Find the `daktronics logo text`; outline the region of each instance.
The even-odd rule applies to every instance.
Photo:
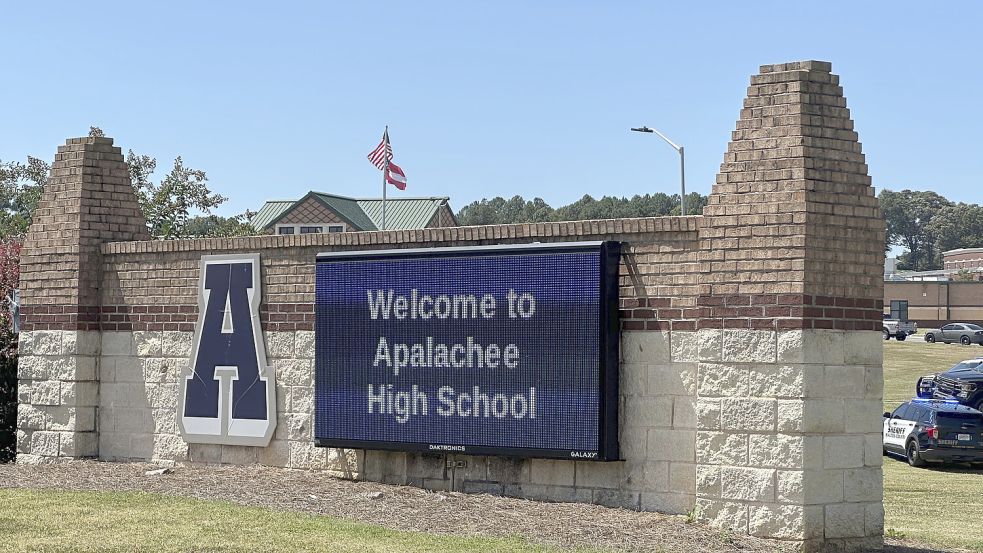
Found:
[[[434,444],[430,444],[429,447],[430,450],[451,451],[463,452],[466,451],[466,447],[461,445],[450,445]]]

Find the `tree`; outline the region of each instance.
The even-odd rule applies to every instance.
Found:
[[[192,211],[198,211],[207,216],[211,210],[225,202],[226,198],[209,190],[205,171],[185,167],[180,156],[176,158],[172,169],[158,184],[151,180],[157,166],[156,158],[145,155],[137,155],[131,149],[126,159],[134,189],[152,236],[168,239],[192,236],[229,236],[256,233],[247,222],[252,215],[248,212],[228,218],[221,217],[201,223],[187,231],[183,228],[192,220]],[[26,164],[0,161],[0,238],[22,236],[28,229],[50,171],[50,165],[42,160],[29,156]],[[103,137],[104,133],[100,127],[90,126],[89,137]]]
[[[36,207],[47,179],[50,167],[45,161],[33,157],[28,157],[26,165],[16,162],[4,162],[0,159],[0,237],[22,236],[26,232],[31,222],[31,215]]]
[[[887,246],[896,245],[906,247],[907,253],[898,257],[898,269],[925,270],[938,268],[939,264],[935,237],[932,233],[932,222],[942,209],[954,205],[936,192],[904,190],[897,192],[883,190],[878,197],[885,221]]]
[[[251,224],[251,219],[257,213],[247,210],[245,213],[230,217],[224,217],[213,215],[192,217],[184,226],[183,232],[186,237],[225,237],[255,235],[256,231]]]
[[[957,281],[974,281],[974,274],[972,271],[965,269],[961,269],[952,276],[952,280]]]
[[[954,249],[983,247],[983,206],[973,204],[959,203],[941,208],[926,227],[926,232],[934,241],[935,250],[939,253]]]
[[[458,222],[462,225],[482,225],[524,222],[542,222],[552,220],[553,210],[542,198],[535,198],[531,201],[527,201],[518,195],[508,200],[498,197],[473,202],[462,208],[457,215]]]
[[[702,215],[703,209],[708,204],[708,196],[703,195],[695,192],[686,194],[686,201],[687,215]],[[677,215],[681,213],[681,208],[673,208],[672,213],[673,215]]]
[[[211,210],[225,202],[227,198],[210,191],[207,186],[207,177],[204,171],[185,167],[180,156],[176,158],[172,169],[158,184],[150,180],[156,168],[156,159],[145,155],[137,155],[130,149],[126,159],[134,188],[152,236],[164,239],[174,239],[189,236],[184,227],[189,221],[192,208],[208,214]]]
[[[528,201],[519,196],[515,196],[509,200],[499,197],[472,202],[460,210],[456,216],[461,225],[477,225],[621,218],[679,215],[681,211],[679,196],[662,193],[655,194],[637,195],[630,198],[607,196],[596,199],[589,194],[570,204],[553,210],[541,197]],[[689,215],[700,214],[707,201],[707,197],[696,193],[689,193],[687,197],[687,211]]]
[[[207,186],[207,177],[204,171],[185,167],[182,158],[178,156],[170,173],[159,183],[154,183],[151,178],[157,167],[156,159],[146,155],[138,155],[129,150],[126,160],[135,192],[152,236],[165,239],[212,236],[229,236],[255,233],[248,221],[253,215],[249,212],[228,218],[209,215],[212,209],[228,200],[219,194],[211,192]],[[104,133],[100,127],[90,126],[89,137],[103,137]],[[191,217],[192,209],[203,212],[206,216]]]

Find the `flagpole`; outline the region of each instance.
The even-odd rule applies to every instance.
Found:
[[[389,161],[387,153],[388,143],[388,125],[386,125],[384,135],[386,142],[383,153],[384,163],[382,174],[382,184],[383,188],[382,203],[382,231],[386,230],[386,212],[387,190],[387,180],[386,178],[388,170]]]

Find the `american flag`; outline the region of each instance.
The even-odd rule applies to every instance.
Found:
[[[367,156],[369,161],[382,171],[385,167],[386,163],[394,158],[388,135],[388,129],[386,129],[382,140],[378,146]]]

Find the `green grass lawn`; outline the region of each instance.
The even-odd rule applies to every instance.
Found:
[[[884,487],[885,527],[889,532],[893,530],[918,541],[945,547],[959,547],[983,552],[983,483],[983,471],[975,471],[959,466],[936,469],[911,468],[903,461],[888,457],[884,461]],[[962,360],[983,355],[983,347],[924,343],[920,334],[900,343],[894,340],[884,343],[884,410],[890,411],[913,396],[917,377],[946,369]]]
[[[0,492],[0,549],[7,551],[144,551],[217,552],[221,551],[284,552],[313,551],[372,552],[488,551],[509,552],[548,551],[544,548],[519,539],[497,539],[450,537],[388,530],[377,526],[350,522],[328,517],[239,506],[224,502],[192,499],[137,492],[72,492],[43,490],[7,489]]]

